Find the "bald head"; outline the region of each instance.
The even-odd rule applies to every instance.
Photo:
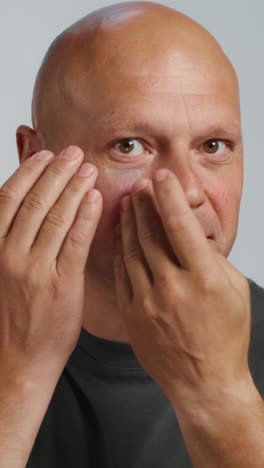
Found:
[[[77,145],[83,150],[85,162],[90,162],[98,168],[96,187],[103,196],[103,212],[89,256],[89,267],[98,278],[107,277],[112,283],[114,276],[112,268],[113,231],[120,214],[119,208],[121,197],[130,192],[134,183],[142,177],[151,177],[158,167],[168,167],[176,174],[188,201],[204,230],[214,242],[217,249],[227,256],[235,240],[243,178],[243,148],[241,132],[238,80],[230,62],[213,36],[193,20],[171,8],[153,2],[129,2],[110,6],[94,12],[79,21],[58,36],[49,49],[38,73],[32,105],[33,129],[23,126],[18,129],[17,135],[18,147],[23,159],[42,149],[50,149],[56,156],[68,145]]]
[[[238,98],[238,83],[234,69],[218,43],[211,34],[195,21],[171,8],[153,2],[128,2],[110,6],[93,12],[70,27],[57,37],[50,47],[43,61],[37,77],[32,104],[32,117],[34,129],[41,134],[44,141],[49,142],[64,129],[63,121],[67,125],[73,110],[78,110],[79,118],[83,118],[82,111],[87,111],[87,106],[90,106],[92,116],[93,102],[95,95],[98,103],[98,89],[103,97],[104,92],[110,94],[124,88],[128,91],[137,81],[139,94],[148,88],[154,92],[161,92],[165,89],[188,94],[198,94],[203,92],[201,86],[194,83],[193,75],[199,73],[202,81],[205,77],[213,82],[217,93],[218,80]],[[174,83],[176,76],[178,84]]]

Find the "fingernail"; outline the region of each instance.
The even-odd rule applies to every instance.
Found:
[[[133,191],[136,192],[140,191],[147,187],[148,183],[148,179],[141,179],[135,183],[133,187]]]
[[[92,204],[97,202],[99,198],[99,194],[100,195],[98,191],[94,189],[93,189],[88,193],[86,198],[88,203]]]
[[[43,161],[47,161],[51,159],[54,155],[53,153],[47,150],[43,150],[32,157],[35,159]]]
[[[95,167],[88,163],[87,163],[82,164],[82,165],[78,171],[78,175],[82,177],[87,177],[91,175],[95,172]]]
[[[70,160],[76,159],[80,156],[81,152],[81,149],[78,147],[74,146],[70,146],[64,150],[60,155],[60,158]]]
[[[155,182],[159,182],[165,180],[169,174],[169,173],[168,169],[164,168],[157,170],[155,173],[153,178]]]

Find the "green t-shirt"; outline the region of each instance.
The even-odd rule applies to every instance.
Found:
[[[160,388],[148,375],[139,363],[130,345],[111,341],[96,337],[82,329],[78,343],[67,364],[58,382],[31,453],[27,468],[191,468],[191,463],[181,433],[174,410]],[[252,309],[252,329],[249,356],[250,369],[256,386],[263,396],[264,394],[264,289],[249,279]]]

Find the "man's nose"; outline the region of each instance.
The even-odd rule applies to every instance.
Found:
[[[206,193],[202,181],[194,167],[190,161],[185,159],[186,160],[179,160],[168,165],[167,166],[176,176],[180,183],[182,187],[190,207],[193,209],[197,208],[201,205],[206,201]]]

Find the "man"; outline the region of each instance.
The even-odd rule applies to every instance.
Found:
[[[51,46],[39,71],[33,97],[33,129],[22,125],[16,132],[21,165],[0,190],[1,269],[0,368],[0,446],[1,468],[77,467],[150,468],[198,467],[239,468],[264,466],[263,350],[263,289],[239,273],[227,259],[236,237],[243,180],[243,167],[238,82],[233,67],[213,37],[197,23],[172,9],[152,2],[129,2],[108,7],[92,13],[62,33]]]

